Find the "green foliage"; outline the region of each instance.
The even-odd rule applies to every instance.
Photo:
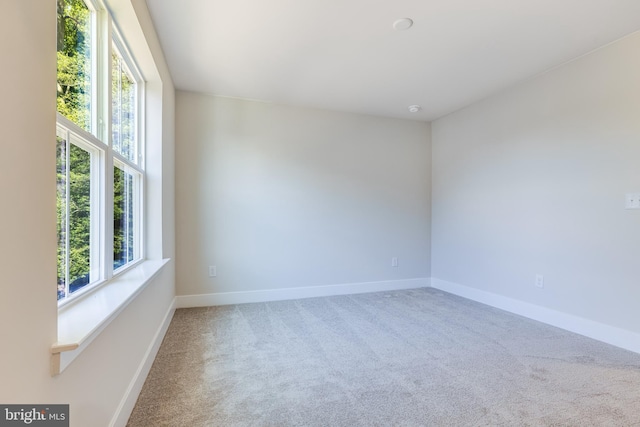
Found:
[[[75,280],[88,280],[90,271],[90,231],[91,153],[58,137],[57,144],[57,164],[58,270],[58,298],[63,297],[66,288]],[[57,108],[60,113],[86,130],[90,130],[91,116],[90,108],[91,96],[91,13],[82,0],[58,0],[58,44],[57,59],[58,63],[57,80]],[[68,266],[66,262],[68,254]]]
[[[113,248],[114,254],[114,269],[134,259],[133,258],[133,239],[134,235],[133,230],[133,210],[132,206],[133,200],[133,176],[115,165],[114,170],[114,244]]]
[[[90,216],[91,182],[91,154],[85,150],[62,139],[58,137],[58,150],[57,185],[58,191],[57,204],[58,226],[58,292],[59,298],[64,295],[65,288],[76,280],[88,280],[90,271],[90,238],[91,220]],[[68,283],[66,281],[66,268],[69,270]],[[68,177],[67,174],[67,148],[68,152]],[[67,199],[67,185],[69,189],[69,195]],[[66,264],[68,250],[68,266]],[[67,208],[70,213],[67,218]]]
[[[58,44],[57,61],[58,65],[57,82],[57,108],[60,113],[86,130],[90,130],[91,84],[91,13],[83,0],[57,0],[58,14]]]
[[[58,136],[57,141],[57,221],[58,239],[57,262],[57,272],[58,298],[63,297],[66,287],[66,239],[67,233],[66,226],[67,222],[66,209],[67,204],[66,193],[67,184],[66,169],[67,157],[66,152],[67,148],[66,141]]]
[[[135,148],[135,126],[136,122],[135,113],[135,96],[136,86],[134,81],[127,72],[124,62],[114,49],[112,57],[112,137],[114,150],[130,160],[137,162]]]
[[[112,58],[112,138],[114,150],[132,161],[136,161],[135,140],[135,84],[127,72],[124,62],[115,49]],[[133,259],[134,238],[133,209],[133,192],[134,178],[131,174],[116,166],[114,170],[114,268],[118,268]]]
[[[57,191],[58,247],[58,300],[96,277],[90,277],[91,265],[91,153],[78,146],[58,137],[57,142]],[[58,13],[57,32],[57,108],[58,112],[85,130],[91,132],[92,114],[91,110],[92,90],[92,13],[83,0],[57,0]],[[131,77],[123,60],[114,49],[111,68],[112,78],[112,133],[114,150],[130,160],[136,161],[136,83]],[[134,176],[118,167],[114,167],[114,268],[133,260],[134,254],[133,192]]]
[[[91,185],[90,178],[91,154],[83,149],[72,144],[70,145],[69,178],[70,193],[69,202],[69,281],[71,282],[88,274],[90,270],[90,211]]]

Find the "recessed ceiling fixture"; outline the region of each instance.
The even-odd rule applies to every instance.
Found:
[[[396,20],[393,24],[393,28],[398,31],[402,31],[411,28],[413,24],[413,20],[409,18],[403,18]]]
[[[416,113],[422,110],[422,107],[419,105],[412,105],[408,107],[408,110],[412,113]]]

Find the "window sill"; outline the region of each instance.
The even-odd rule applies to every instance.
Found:
[[[61,307],[58,313],[58,340],[51,348],[51,375],[57,375],[64,371],[79,354],[85,349],[152,280],[161,270],[169,260],[164,258],[163,260],[147,260],[134,267],[118,276],[94,291],[81,300]]]

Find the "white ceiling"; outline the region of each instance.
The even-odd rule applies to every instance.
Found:
[[[272,102],[421,120],[432,120],[595,49],[640,29],[640,0],[178,0],[147,0],[176,88],[184,90]],[[394,20],[406,17],[412,18],[416,24],[408,31],[395,31],[392,27]],[[406,109],[410,104],[420,104],[424,110],[414,114]]]

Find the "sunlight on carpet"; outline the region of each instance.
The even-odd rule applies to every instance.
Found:
[[[177,310],[127,426],[524,426],[640,426],[640,355],[430,288],[410,290],[226,306]]]

